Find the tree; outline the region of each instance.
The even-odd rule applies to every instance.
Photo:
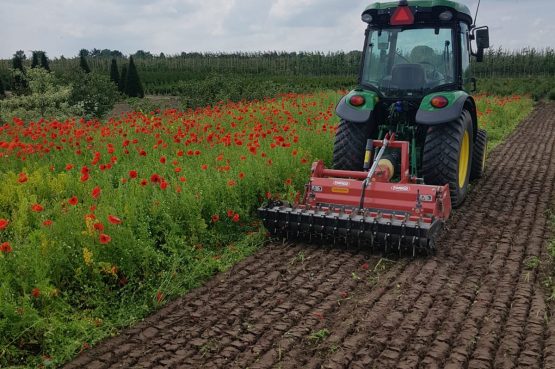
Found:
[[[127,66],[125,65],[123,65],[120,77],[120,81],[118,86],[121,93],[126,93],[126,89],[127,71]]]
[[[14,55],[14,57],[18,57],[19,58],[23,61],[24,59],[25,61],[27,57],[26,56],[23,50],[18,50]]]
[[[115,58],[111,60],[110,78],[115,84],[119,89],[120,79],[119,72],[116,59]]]
[[[17,54],[20,52],[16,52],[13,57],[12,62],[12,67],[14,70],[18,70],[22,72],[22,73],[26,73],[25,72],[23,65],[23,62],[24,58],[22,58],[20,54]]]
[[[41,52],[41,58],[40,63],[41,67],[48,71],[50,71],[49,62],[45,52]]]
[[[80,66],[82,70],[86,73],[90,73],[91,71],[86,59],[86,58],[82,53],[80,56]]]
[[[17,95],[22,95],[28,92],[28,83],[26,79],[26,72],[23,65],[23,60],[26,58],[24,53],[20,50],[15,53],[12,60],[12,66],[14,71],[13,75],[12,86],[12,91]]]
[[[5,91],[3,81],[0,77],[0,99],[4,97],[5,97]]]
[[[131,97],[137,97],[144,98],[144,91],[132,56],[130,58],[126,81],[125,90],[126,94]]]
[[[31,68],[35,68],[39,66],[39,61],[40,57],[39,53],[41,52],[37,51],[32,51],[32,59]]]

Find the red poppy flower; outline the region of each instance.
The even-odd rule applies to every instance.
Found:
[[[33,210],[31,211],[38,212],[42,212],[44,209],[42,205],[38,204],[33,204],[31,208]]]
[[[101,232],[104,230],[104,225],[101,223],[99,222],[94,224],[94,229]]]
[[[227,210],[227,216],[230,218],[234,216],[235,212],[232,210]]]
[[[164,298],[164,294],[162,292],[158,291],[156,295],[156,299],[157,303],[161,303],[162,302]]]
[[[83,173],[80,179],[81,182],[87,182],[85,181],[89,180],[90,176],[88,173]]]
[[[73,164],[68,164],[70,163],[66,164],[65,169],[68,171],[72,169],[73,169],[74,165],[73,167]]]
[[[245,175],[242,171],[241,173],[240,171],[239,176],[240,179],[244,179]]]
[[[79,203],[77,202],[79,202],[77,197],[76,196],[72,196],[68,201],[69,204],[75,206]]]
[[[116,216],[112,215],[110,215],[109,214],[108,219],[111,224],[121,224],[122,222],[120,218]]]
[[[133,178],[137,178],[138,174],[139,173],[135,170],[131,170],[130,172],[129,170],[129,177],[135,179]]]
[[[53,223],[52,220],[48,219],[42,222],[43,226],[48,227],[50,227],[52,224]]]
[[[8,226],[9,222],[8,220],[4,219],[0,219],[0,230],[3,230]]]
[[[26,174],[24,173],[19,173],[19,175],[18,182],[20,183],[24,183],[28,181],[28,178]]]
[[[31,295],[35,298],[39,298],[39,297],[41,293],[40,289],[37,288],[33,288],[31,292]]]
[[[240,217],[239,214],[235,214],[232,219],[232,221],[236,223],[240,221]]]
[[[13,250],[9,242],[5,242],[1,244],[0,245],[0,252],[2,252],[6,254],[11,253]]]
[[[180,149],[177,153],[178,158],[179,157],[182,157],[184,154],[185,153],[181,150]]]
[[[91,195],[94,199],[98,199],[98,198],[101,194],[101,190],[99,186],[96,186],[92,191]]]
[[[164,156],[162,156],[159,161],[160,161],[161,164],[165,164],[166,162],[166,157]]]
[[[213,223],[215,223],[219,221],[220,219],[219,215],[217,214],[213,215],[212,215],[211,219]]]
[[[159,183],[161,181],[161,177],[157,174],[156,173],[151,175],[150,180],[153,183]]]
[[[140,183],[141,186],[146,186],[148,183],[146,179],[142,179]]]
[[[105,234],[100,234],[99,240],[101,244],[107,244],[111,241],[111,237],[109,235]]]
[[[229,180],[227,183],[228,186],[231,187],[235,186],[237,183],[237,182],[233,180]]]
[[[180,173],[182,170],[183,169],[179,167],[175,167],[177,168],[174,168],[174,172],[176,173]]]
[[[160,188],[163,190],[167,189],[168,185],[169,184],[165,181],[163,179],[160,183]]]
[[[290,185],[292,184],[292,180],[291,178],[287,178],[284,183],[286,184],[284,185]]]

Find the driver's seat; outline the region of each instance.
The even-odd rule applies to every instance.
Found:
[[[425,71],[423,66],[419,64],[397,64],[393,66],[391,76],[391,86],[397,88],[401,90],[418,90],[426,87],[426,83],[427,84]]]

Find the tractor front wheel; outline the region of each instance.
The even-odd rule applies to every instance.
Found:
[[[364,165],[364,159],[367,139],[369,136],[369,123],[355,123],[343,120],[341,120],[336,132],[333,155],[333,165],[334,169],[344,170],[361,171]]]
[[[466,196],[471,175],[473,151],[473,134],[472,119],[469,111],[463,110],[460,118],[452,122],[436,126],[430,127],[427,134],[425,142],[422,163],[422,173],[426,184],[435,185],[449,185],[452,206],[457,207],[462,204]]]

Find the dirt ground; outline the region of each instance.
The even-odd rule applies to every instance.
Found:
[[[435,257],[387,261],[364,250],[275,244],[265,247],[227,272],[216,276],[206,284],[167,306],[138,325],[82,354],[66,368],[348,368],[555,368],[555,325],[549,314],[543,283],[542,267],[536,260],[546,260],[546,241],[550,238],[548,212],[555,202],[555,104],[543,104],[501,145],[488,158],[486,176],[477,183],[463,208],[456,212],[437,243],[439,250]]]

